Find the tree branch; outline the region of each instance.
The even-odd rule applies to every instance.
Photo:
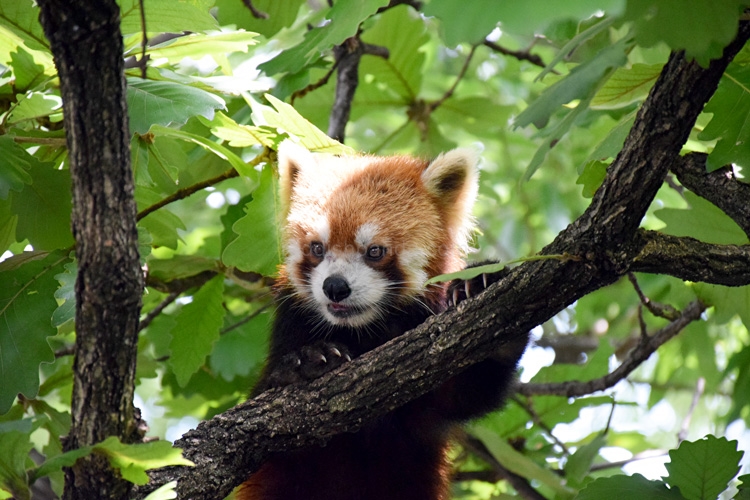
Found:
[[[519,384],[517,391],[526,396],[537,395],[553,395],[569,397],[581,396],[608,389],[627,377],[631,372],[647,359],[662,345],[679,333],[691,322],[699,319],[706,306],[697,300],[689,304],[678,318],[651,336],[643,335],[638,344],[616,370],[600,378],[584,382],[576,381],[571,381],[559,383],[533,383]]]
[[[716,205],[738,224],[750,238],[750,231],[750,185],[737,179],[731,166],[724,167],[709,173],[706,169],[707,154],[694,152],[677,158],[671,166],[672,173],[674,172],[681,184],[696,194]]]
[[[670,275],[686,281],[704,282],[729,286],[742,286],[750,283],[750,245],[720,245],[705,243],[689,237],[678,237],[640,229],[633,238],[633,246],[639,248],[631,264],[630,271]]]
[[[466,301],[401,336],[310,383],[271,390],[201,424],[176,443],[196,468],[174,467],[151,472],[151,484],[138,490],[138,498],[168,481],[179,479],[177,490],[180,498],[222,498],[272,453],[322,443],[337,433],[352,431],[433,389],[448,379],[506,345],[527,341],[527,332],[584,295],[613,282],[629,271],[644,246],[633,243],[638,225],[708,98],[712,95],[725,68],[750,36],[750,26],[741,22],[738,38],[707,69],[686,61],[679,53],[671,57],[640,111],[620,154],[609,169],[588,210],[542,251],[546,254],[568,254],[580,257],[563,261],[551,259],[523,263],[479,296]],[[699,303],[685,311],[685,321],[701,308]]]

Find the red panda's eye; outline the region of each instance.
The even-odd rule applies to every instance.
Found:
[[[313,256],[317,258],[322,258],[325,254],[325,248],[323,244],[319,242],[315,241],[317,242],[312,242],[310,245],[310,250]]]
[[[385,256],[386,252],[386,248],[382,246],[373,245],[367,248],[366,255],[367,259],[374,261],[381,260]]]

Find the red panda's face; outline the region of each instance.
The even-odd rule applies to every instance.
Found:
[[[282,198],[288,203],[286,233],[287,256],[281,272],[303,304],[333,326],[365,327],[412,302],[429,303],[431,297],[442,293],[441,287],[425,290],[425,281],[436,275],[461,269],[471,220],[469,214],[476,190],[475,156],[468,150],[456,150],[442,155],[431,164],[409,157],[335,157],[328,155],[314,155],[286,140],[279,149]]]

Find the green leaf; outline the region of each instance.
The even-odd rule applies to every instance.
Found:
[[[299,44],[283,52],[258,67],[268,75],[272,76],[278,73],[292,70],[296,72],[301,68],[308,65],[318,58],[321,52],[341,43],[356,34],[360,24],[382,7],[388,4],[388,0],[360,0],[335,2],[328,13],[327,18],[331,21],[305,32],[304,40]]]
[[[39,92],[30,92],[20,99],[17,105],[13,107],[7,118],[7,122],[11,125],[26,121],[35,120],[47,117],[54,114],[58,114],[58,119],[51,121],[60,121],[62,108],[62,102],[61,97]]]
[[[39,9],[34,2],[20,2],[16,0],[0,0],[0,25],[19,40],[14,45],[24,44],[35,51],[43,50],[48,52],[48,43],[39,20]]]
[[[299,114],[293,107],[269,94],[265,96],[275,109],[275,111],[267,107],[263,107],[263,116],[269,125],[282,130],[299,139],[301,145],[311,151],[335,154],[353,154],[352,149],[329,137]]]
[[[181,33],[186,31],[195,32],[218,29],[218,24],[208,10],[213,6],[213,1],[201,0],[144,0],[146,16],[146,25],[149,33]],[[142,32],[141,17],[139,4],[140,0],[120,0],[121,16],[120,30],[124,35]]]
[[[575,500],[600,500],[604,499],[611,500],[685,500],[677,489],[668,489],[665,484],[659,481],[650,481],[640,474],[633,474],[632,476],[620,475],[596,479],[578,494]]]
[[[8,199],[10,190],[18,192],[22,191],[25,185],[32,183],[32,177],[28,172],[33,164],[39,164],[38,160],[32,156],[23,148],[14,142],[12,137],[3,134],[0,138],[0,156],[3,160],[0,164],[0,199],[4,200]]]
[[[215,5],[218,9],[217,16],[219,22],[222,26],[232,24],[244,29],[262,34],[267,38],[270,38],[281,29],[292,25],[296,18],[301,6],[306,2],[302,0],[286,0],[282,2],[275,0],[253,0],[253,6],[269,16],[265,19],[260,19],[254,16],[243,3],[232,0],[217,0]]]
[[[11,205],[10,201],[4,201],[0,200],[0,252],[5,252],[16,240],[16,228],[18,219],[17,215],[13,214],[11,210]]]
[[[39,364],[54,361],[54,356],[46,338],[56,334],[56,330],[51,326],[50,318],[57,305],[54,298],[57,282],[54,277],[63,270],[63,265],[69,258],[55,253],[38,252],[21,254],[10,258],[0,264],[3,285],[0,289],[0,414],[5,413],[10,407],[17,394],[21,393],[30,398],[35,397],[39,388]]]
[[[398,102],[407,105],[413,102],[421,91],[426,55],[422,49],[430,40],[424,20],[409,8],[403,7],[389,9],[380,16],[378,22],[363,34],[363,41],[375,45],[387,47],[389,52],[388,58],[376,57],[364,57],[360,64],[360,83],[357,90],[352,111],[355,118],[364,110],[370,111],[370,106],[376,106],[395,101],[394,94],[399,97]]]
[[[425,285],[429,285],[434,283],[451,281],[455,279],[468,280],[485,273],[489,274],[501,271],[506,267],[507,263],[495,263],[478,266],[468,267],[460,271],[439,275],[432,278],[426,281]]]
[[[257,34],[244,31],[231,31],[229,32],[193,33],[186,36],[175,38],[151,48],[147,51],[152,60],[159,59],[166,59],[171,63],[177,63],[186,57],[197,60],[205,56],[219,55],[223,57],[230,53],[237,52],[247,53],[249,46],[257,44]]]
[[[620,120],[616,126],[611,129],[609,133],[596,147],[591,153],[586,160],[587,164],[594,160],[602,161],[611,158],[615,158],[622,148],[625,140],[630,131],[635,120],[636,111],[634,111]]]
[[[153,259],[149,260],[149,276],[163,282],[168,282],[177,279],[181,279],[196,275],[206,271],[219,271],[219,267],[215,260],[195,255],[181,255],[177,254],[168,259]]]
[[[210,369],[227,381],[231,381],[238,377],[246,377],[254,370],[258,370],[263,366],[267,349],[272,320],[272,314],[265,312],[261,312],[246,323],[223,334],[214,347],[209,360]]]
[[[148,483],[148,476],[145,471],[172,465],[193,466],[193,462],[182,457],[182,449],[174,448],[169,441],[154,441],[149,443],[129,444],[122,444],[117,437],[109,437],[104,441],[93,446],[95,451],[106,456],[112,466],[118,469],[123,478],[137,485],[142,485]]]
[[[728,483],[740,470],[739,463],[744,453],[737,450],[737,441],[729,441],[725,438],[709,435],[696,442],[683,441],[677,450],[669,451],[670,463],[664,464],[670,474],[664,479],[670,486],[677,487],[685,498],[689,500],[713,500],[728,487]]]
[[[200,115],[212,120],[216,109],[226,109],[224,101],[218,96],[197,88],[170,81],[151,81],[138,78],[128,78],[127,97],[127,103],[130,119],[130,127],[131,133],[146,134],[153,125],[182,125],[190,118],[196,115]]]
[[[702,0],[661,0],[657,2],[650,0],[628,0],[624,15],[624,19],[633,21],[637,40],[640,45],[650,47],[661,41],[665,42],[673,51],[685,50],[686,57],[696,59],[702,66],[707,67],[710,60],[721,57],[723,48],[733,40],[737,32],[739,15],[745,2],[741,0],[713,0],[709,2]]]
[[[277,268],[282,259],[282,248],[280,224],[278,220],[280,209],[277,188],[277,181],[273,169],[267,167],[262,170],[260,186],[253,192],[253,200],[246,205],[246,214],[233,225],[232,229],[238,236],[227,245],[222,255],[222,259],[225,265],[236,267],[243,271],[251,271],[259,273],[265,276],[272,276],[276,274]]]
[[[743,348],[731,357],[723,374],[725,379],[731,376],[736,369],[737,371],[731,398],[732,406],[725,418],[725,422],[731,422],[741,416],[744,408],[750,407],[750,345]]]
[[[527,35],[537,34],[554,22],[567,19],[585,19],[601,11],[606,11],[611,14],[618,14],[623,8],[624,1],[620,0],[601,1],[589,0],[581,0],[574,2],[558,2],[554,0],[534,0],[523,2],[506,2],[491,0],[475,0],[471,2],[457,2],[453,0],[432,0],[424,7],[425,15],[433,15],[441,19],[441,34],[449,47],[464,42],[475,44],[482,41],[500,20],[502,30]]]
[[[61,471],[64,467],[72,467],[78,459],[88,455],[93,451],[94,446],[86,446],[66,452],[49,459],[44,462],[36,469],[32,471],[32,479],[35,480],[57,471]]]
[[[738,493],[733,500],[750,500],[750,474],[746,474],[738,477],[741,483],[738,487]]]
[[[580,99],[590,95],[598,84],[611,68],[616,68],[623,65],[627,60],[625,53],[626,48],[629,42],[626,38],[621,40],[599,52],[596,56],[574,68],[569,75],[552,85],[524,111],[517,117],[514,123],[514,127],[524,127],[532,123],[538,128],[545,127],[551,115],[564,105],[576,99]]]
[[[666,224],[663,232],[675,236],[689,236],[709,243],[720,244],[744,244],[748,242],[748,237],[735,222],[716,206],[691,192],[687,191],[683,194],[690,207],[689,209],[680,209],[666,208],[655,211],[655,215]]]
[[[257,171],[234,153],[220,144],[198,135],[180,130],[154,125],[150,131],[157,137],[171,137],[194,143],[230,163],[240,174],[249,179],[257,181],[258,175]]]
[[[608,164],[598,161],[593,161],[586,164],[582,173],[577,179],[576,184],[583,186],[582,195],[587,198],[592,198],[596,191],[601,185],[606,175]]]
[[[582,446],[571,455],[565,465],[565,476],[574,484],[581,484],[583,480],[589,472],[593,462],[598,454],[600,449],[608,443],[605,434],[598,434],[592,441]]]
[[[509,443],[490,430],[479,426],[474,426],[471,431],[475,435],[482,441],[494,457],[506,468],[512,472],[530,480],[538,481],[555,492],[559,499],[570,498],[574,497],[574,491],[564,485],[564,479],[558,476],[547,468],[539,465],[528,457],[514,449]]]
[[[74,242],[70,227],[71,207],[72,207],[70,170],[59,170],[53,169],[51,164],[38,163],[32,163],[28,172],[32,179],[32,185],[20,194],[13,196],[11,205],[12,209],[18,216],[16,235],[18,240],[28,239],[35,250],[51,250],[70,247]]]
[[[149,494],[144,500],[169,500],[177,498],[176,485],[177,487],[177,481],[172,481],[167,483],[166,483]]]
[[[592,100],[591,107],[595,109],[617,109],[642,100],[647,96],[649,91],[662,71],[663,64],[633,64],[630,68],[618,68],[607,81],[598,91]]]
[[[30,494],[26,469],[28,455],[33,446],[31,442],[29,433],[22,432],[15,430],[5,431],[0,433],[0,491],[4,490],[12,494],[15,499],[30,499]]]
[[[224,283],[224,275],[218,275],[201,287],[192,297],[192,302],[185,304],[177,315],[177,323],[171,332],[172,340],[170,344],[171,356],[168,363],[174,372],[179,384],[183,387],[187,384],[191,377],[203,364],[219,337],[219,332],[223,323],[224,311],[222,306]]]
[[[708,141],[718,140],[708,157],[706,169],[710,172],[729,164],[736,163],[746,166],[750,166],[750,124],[749,120],[750,112],[750,67],[740,67],[733,65],[724,74],[715,93],[705,107],[704,112],[713,114],[712,119],[698,135],[699,139]]]
[[[224,140],[228,141],[228,145],[232,147],[245,147],[260,144],[272,148],[278,143],[278,132],[268,127],[258,127],[239,124],[221,112],[217,112],[212,121],[201,120],[206,126],[210,127],[211,133]]]
[[[57,328],[70,321],[74,321],[76,306],[75,285],[77,274],[77,261],[74,260],[64,265],[65,272],[60,273],[54,276],[61,286],[55,292],[54,297],[61,303],[54,312],[52,316],[52,325]]]
[[[45,67],[37,62],[30,51],[25,50],[23,46],[18,46],[16,50],[10,54],[11,58],[10,64],[15,78],[15,89],[22,92],[31,89],[45,79]]]

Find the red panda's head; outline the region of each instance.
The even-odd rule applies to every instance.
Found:
[[[444,292],[441,287],[425,288],[425,281],[433,276],[462,269],[472,224],[471,210],[477,191],[476,153],[467,149],[458,149],[439,155],[432,163],[406,156],[336,156],[311,153],[287,139],[279,147],[279,170],[282,202],[286,204],[286,260],[280,272],[304,304],[334,326],[363,327],[412,301],[436,303]]]

